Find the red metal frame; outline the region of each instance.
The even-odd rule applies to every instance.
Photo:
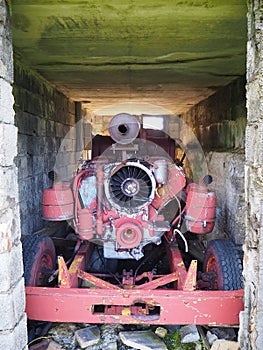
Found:
[[[160,324],[172,324],[239,325],[239,314],[243,307],[243,290],[233,291],[196,291],[152,290],[99,289],[62,288],[26,287],[26,311],[29,319],[57,322],[110,323],[135,324],[141,323]],[[132,311],[131,307],[140,304],[144,304],[151,308],[155,306],[160,307],[160,313],[153,315],[144,315],[142,310],[142,315],[132,315]],[[120,314],[116,314],[114,309],[112,314],[108,314],[103,310],[96,312],[96,306],[109,306],[119,306],[121,311]]]
[[[85,260],[89,255],[89,244],[83,244],[68,269],[63,257],[58,257],[58,287],[51,288],[41,287],[26,287],[26,311],[29,319],[56,322],[110,323],[137,324],[143,323],[150,324],[176,324],[239,325],[239,312],[243,309],[243,290],[229,291],[206,291],[196,290],[197,261],[193,260],[188,270],[185,269],[179,248],[167,246],[172,273],[162,276],[154,276],[148,272],[144,272],[141,276],[137,276],[136,281],[146,277],[149,281],[143,284],[135,285],[133,277],[127,274],[123,277],[122,287],[113,284],[84,271],[85,265]],[[91,288],[78,288],[81,280],[88,282]],[[156,289],[163,286],[174,282],[174,289]]]

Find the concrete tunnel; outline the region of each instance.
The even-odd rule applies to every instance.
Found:
[[[25,303],[21,237],[43,230],[46,225],[41,213],[41,201],[43,190],[51,185],[48,172],[58,163],[68,179],[78,166],[80,157],[89,158],[91,138],[96,134],[105,134],[110,118],[115,114],[124,112],[136,115],[142,124],[151,116],[171,138],[181,139],[186,145],[194,137],[200,143],[208,170],[214,180],[211,186],[217,197],[217,218],[213,235],[230,238],[244,253],[244,310],[240,315],[239,341],[241,349],[261,349],[263,333],[262,326],[262,248],[262,219],[263,215],[262,194],[262,79],[262,4],[258,1],[205,1],[199,0],[164,3],[160,0],[122,3],[118,0],[108,3],[97,1],[14,1],[0,0],[0,129],[1,135],[0,170],[1,174],[0,219],[1,238],[0,245],[0,308],[2,316],[0,322],[0,349],[23,349],[27,342]],[[199,156],[193,151],[189,158],[195,177],[200,175],[199,163],[192,160]],[[75,126],[81,120],[81,128]]]

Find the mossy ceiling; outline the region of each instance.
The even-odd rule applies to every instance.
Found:
[[[70,0],[49,1],[37,0],[12,0],[13,38],[15,57],[40,74],[68,96],[75,100],[86,101],[93,110],[115,102],[133,101],[148,102],[161,105],[174,113],[178,114],[188,109],[194,104],[210,95],[218,87],[225,85],[245,72],[246,30],[246,0],[240,0],[110,0]]]

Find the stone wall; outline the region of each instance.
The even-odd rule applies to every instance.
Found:
[[[235,244],[241,247],[245,239],[245,207],[244,184],[245,169],[244,165],[245,161],[245,156],[243,151],[232,150],[234,151],[222,152],[209,152],[206,157],[207,161],[208,171],[213,177],[213,181],[209,187],[212,190],[216,193],[217,205],[216,222],[214,230],[214,238],[221,237],[230,237]]]
[[[18,192],[17,169],[14,163],[14,158],[17,152],[17,129],[14,125],[14,112],[13,107],[14,99],[12,93],[13,71],[11,30],[10,17],[7,4],[4,0],[0,0],[0,150],[1,148],[0,160],[0,261],[0,349],[5,350],[24,349],[27,342],[26,328],[25,303],[24,282],[23,278],[22,253],[20,238],[20,226],[19,213]]]
[[[181,115],[181,121],[179,126],[177,121],[170,120],[170,134],[173,138],[173,130],[179,130],[179,137],[182,141],[183,145],[189,145],[187,148],[186,171],[188,176],[197,182],[208,172],[212,175],[214,180],[210,187],[215,191],[217,198],[217,220],[215,228],[215,234],[219,235],[224,234],[231,238],[236,244],[241,245],[244,243],[245,233],[245,220],[244,216],[245,206],[244,179],[244,158],[246,117],[245,92],[245,80],[243,77],[236,80],[227,86],[217,91],[216,93],[192,108],[188,112]]]
[[[263,161],[263,75],[262,67],[263,57],[263,28],[262,24],[263,12],[262,1],[256,0],[250,0],[248,3],[248,34],[247,57],[247,99],[248,123],[246,133],[246,163],[245,168],[246,232],[246,238],[244,248],[244,268],[245,292],[244,297],[245,305],[245,309],[241,319],[240,337],[241,349],[249,349],[258,350],[262,349],[263,339],[263,171],[262,167]]]
[[[204,151],[208,151],[222,149],[244,149],[245,145],[246,110],[245,78],[241,77],[223,87],[207,99],[194,106],[187,112],[180,116],[185,123],[190,126],[201,144]]]
[[[24,67],[19,62],[15,62],[15,83],[14,87],[15,105],[15,122],[18,129],[18,154],[16,158],[16,163],[18,168],[19,190],[21,224],[22,234],[30,234],[42,228],[44,224],[41,215],[41,201],[44,188],[50,187],[51,183],[48,174],[55,166],[64,180],[70,178],[74,169],[76,168],[75,149],[76,142],[75,123],[75,103],[67,99],[65,96],[54,89],[42,78],[35,73]]]

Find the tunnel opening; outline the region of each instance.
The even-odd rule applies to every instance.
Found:
[[[138,119],[142,129],[144,118],[158,118],[163,121],[156,129],[164,134],[151,131],[151,137],[154,141],[150,148],[154,150],[156,144],[165,143],[171,138],[176,141],[173,157],[176,163],[184,162],[187,179],[198,181],[205,175],[201,164],[205,158],[208,173],[214,178],[209,188],[217,194],[216,222],[213,232],[206,237],[196,240],[188,233],[189,248],[193,257],[202,262],[204,258],[204,250],[209,240],[229,238],[238,248],[237,256],[241,258],[246,230],[245,218],[246,204],[244,187],[245,139],[245,130],[247,123],[244,68],[244,55],[238,54],[239,61],[233,64],[234,54],[229,55],[232,66],[241,67],[239,71],[230,72],[227,67],[222,74],[222,62],[215,68],[211,68],[216,61],[222,59],[215,51],[211,57],[192,58],[188,61],[197,62],[197,66],[183,67],[188,60],[180,50],[180,57],[157,47],[153,57],[146,57],[144,50],[153,42],[147,41],[138,45],[140,52],[131,47],[126,49],[124,57],[110,57],[111,52],[106,45],[104,52],[109,54],[106,59],[101,54],[94,65],[94,58],[91,54],[88,60],[81,64],[74,62],[62,63],[66,56],[64,51],[66,46],[58,40],[57,55],[52,52],[52,44],[48,41],[55,33],[59,38],[63,36],[61,27],[69,37],[69,30],[72,24],[67,12],[69,8],[63,8],[63,14],[52,17],[43,4],[42,23],[48,20],[43,28],[38,28],[36,23],[39,9],[26,1],[20,4],[14,0],[13,11],[13,22],[15,61],[14,69],[15,125],[18,129],[18,153],[15,159],[15,164],[18,170],[19,205],[22,237],[42,232],[54,237],[58,251],[66,251],[66,256],[70,259],[75,250],[71,243],[60,242],[65,237],[72,237],[72,225],[61,227],[60,223],[43,220],[42,211],[42,192],[51,186],[55,179],[48,176],[49,172],[55,170],[57,175],[55,182],[67,182],[82,164],[91,160],[92,147],[95,137],[102,142],[96,143],[97,151],[101,145],[112,147],[107,128],[110,119],[117,113],[130,113]],[[25,44],[23,33],[38,33],[40,29],[41,37],[28,40],[39,49],[39,56],[31,61],[27,53],[31,51]],[[133,221],[133,230],[129,228],[120,233],[119,241],[131,242],[131,236],[138,238],[140,231]],[[73,74],[76,78],[71,86],[62,81],[62,75],[67,75],[66,65],[71,65],[77,67]],[[233,19],[233,33],[236,27],[244,29],[244,4],[239,4],[238,8],[242,16]],[[133,189],[139,193],[139,182],[129,180],[122,186],[126,194]],[[129,128],[126,124],[120,124],[118,130],[120,135],[127,135]],[[102,304],[95,304],[95,310],[105,314],[109,311]],[[240,50],[241,42],[240,36],[230,39]],[[193,133],[203,152],[200,156],[199,148],[191,147],[194,143]],[[183,74],[186,85],[176,84],[177,78]],[[207,81],[200,73],[205,67],[210,77]],[[178,237],[178,243],[184,256],[184,240]],[[87,35],[87,23],[81,21],[84,36]],[[204,14],[205,8],[200,6],[196,19]],[[105,38],[96,38],[101,48],[105,43]],[[226,13],[227,20],[220,19],[227,29],[230,22]],[[57,73],[57,82],[53,79],[51,66]],[[32,21],[26,21],[26,13],[28,8]],[[189,267],[190,263],[183,255],[185,264]],[[140,310],[145,310],[148,304],[142,304]],[[24,20],[18,20],[21,13],[25,15]],[[196,86],[196,78],[200,79],[200,86]],[[44,266],[44,273],[49,274],[49,269]],[[121,306],[119,313],[125,312],[125,307]],[[159,315],[160,311],[157,306],[154,313]],[[74,127],[82,119],[81,127]],[[186,153],[183,145],[190,145]],[[172,65],[179,62],[181,69]],[[125,36],[121,29],[120,34],[122,40]],[[86,47],[80,39],[80,47]],[[108,76],[114,76],[113,80],[108,80]],[[114,67],[112,71],[108,70],[108,66]],[[215,14],[220,8],[215,6]],[[98,23],[102,27],[102,17]],[[21,227],[17,219],[15,225]],[[136,31],[137,38],[142,39]],[[213,82],[211,76],[217,77]],[[79,81],[86,82],[81,86]],[[205,65],[199,66],[203,60]],[[27,25],[28,30],[22,29]],[[95,12],[90,15],[96,17]]]

